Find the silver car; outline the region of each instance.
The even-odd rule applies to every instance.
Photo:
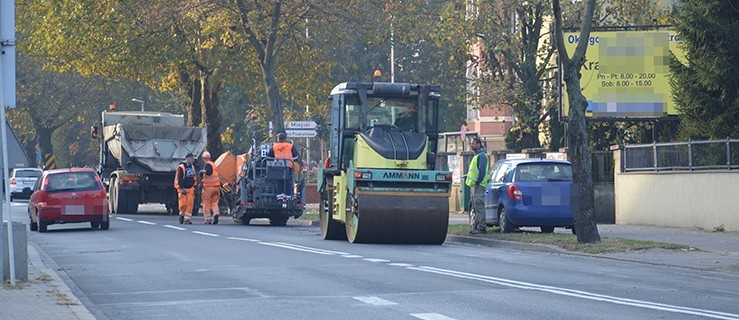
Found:
[[[10,185],[10,197],[12,202],[14,199],[23,198],[28,198],[31,194],[24,194],[23,189],[27,187],[33,189],[36,182],[41,175],[42,174],[42,170],[35,168],[16,168],[12,171],[9,183]]]

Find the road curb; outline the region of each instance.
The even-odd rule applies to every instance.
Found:
[[[570,254],[571,252],[562,249],[555,246],[542,244],[538,244],[519,242],[494,239],[489,239],[477,237],[453,235],[447,235],[446,240],[448,241],[480,245],[490,247],[513,249],[527,251],[534,251],[550,253],[561,253]]]

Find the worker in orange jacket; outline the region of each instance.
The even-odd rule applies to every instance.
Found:
[[[273,144],[273,148],[269,150],[267,156],[275,159],[276,160],[283,160],[287,161],[288,165],[291,169],[294,167],[294,161],[298,159],[299,154],[294,145],[286,140],[287,137],[285,133],[281,132],[277,134],[278,143]],[[293,180],[294,174],[293,170],[289,170],[288,181],[285,185],[278,184],[278,193],[282,194],[291,195],[293,194]]]
[[[207,150],[201,155],[205,163],[204,169],[200,172],[202,176],[202,184],[203,188],[201,194],[201,202],[203,205],[205,224],[217,224],[219,216],[220,181],[220,177],[218,173],[217,166],[211,160],[211,155]],[[211,218],[211,212],[213,215]]]
[[[174,186],[177,190],[178,197],[179,219],[180,224],[192,224],[191,221],[194,205],[195,194],[194,191],[197,183],[196,176],[196,170],[194,166],[194,154],[188,153],[184,161],[177,166],[175,177]]]

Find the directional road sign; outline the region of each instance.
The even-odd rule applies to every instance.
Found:
[[[288,121],[290,122],[285,122],[285,128],[288,129],[316,129],[318,124],[314,121]]]
[[[317,132],[314,130],[295,130],[287,129],[286,132],[287,137],[296,138],[312,138],[317,136]]]

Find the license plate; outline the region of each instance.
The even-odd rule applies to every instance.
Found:
[[[67,205],[63,207],[62,214],[65,215],[84,215],[85,213],[85,206],[83,205]]]

